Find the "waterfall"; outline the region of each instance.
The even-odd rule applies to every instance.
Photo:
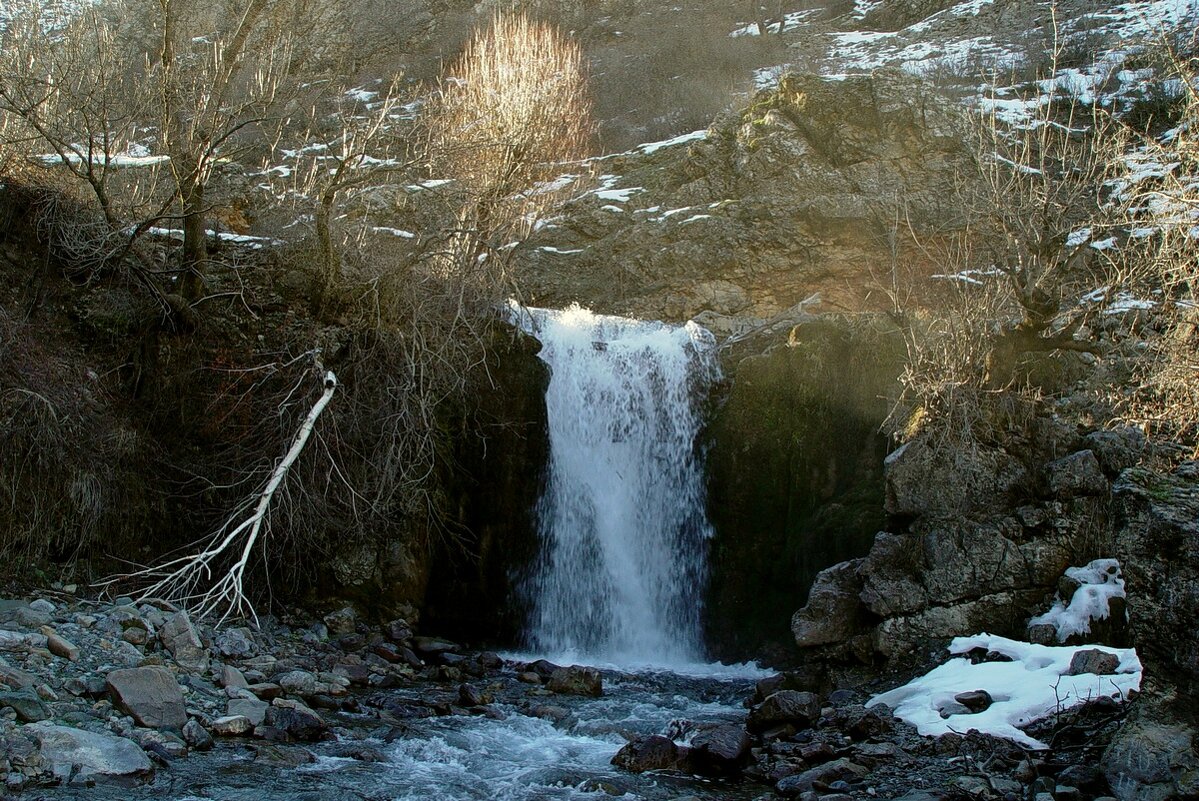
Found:
[[[681,664],[701,658],[700,615],[705,574],[706,540],[710,537],[701,464],[695,448],[705,390],[718,375],[713,335],[694,323],[678,326],[597,315],[576,305],[561,311],[514,308],[514,320],[544,343],[539,357],[549,365],[552,374],[546,396],[551,451],[547,486],[539,509],[542,555],[526,586],[533,609],[527,633],[530,647],[543,653],[603,659],[628,664]]]

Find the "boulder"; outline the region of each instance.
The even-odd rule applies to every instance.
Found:
[[[953,699],[958,703],[962,705],[969,713],[977,713],[985,710],[990,707],[993,702],[992,696],[985,690],[980,689],[956,694]]]
[[[264,724],[282,735],[281,739],[290,741],[313,742],[323,739],[328,731],[328,726],[318,714],[303,704],[297,702],[278,699],[265,712]]]
[[[1056,497],[1066,499],[1082,496],[1105,494],[1109,489],[1109,483],[1103,472],[1098,459],[1091,450],[1082,450],[1052,462],[1046,468],[1051,493]]]
[[[691,741],[688,762],[692,772],[707,775],[736,775],[750,758],[751,738],[744,728],[738,725],[728,724],[708,727],[696,734]]]
[[[310,696],[316,693],[318,681],[315,675],[306,671],[295,670],[274,677],[275,681],[285,692],[302,696]]]
[[[925,436],[910,441],[887,457],[885,463],[886,493],[886,509],[889,514],[904,517],[934,516],[947,517],[1000,509],[1007,505],[1029,481],[1027,470],[1016,457],[1000,449],[981,447],[968,450],[934,444]]]
[[[1193,798],[1199,795],[1199,759],[1196,755],[1195,731],[1179,723],[1168,723],[1142,719],[1127,722],[1118,730],[1102,759],[1101,767],[1115,797],[1121,801],[1167,801],[1178,798]]]
[[[329,636],[337,637],[354,633],[356,628],[357,616],[353,608],[346,606],[323,617]]]
[[[25,726],[24,732],[32,735],[40,742],[42,758],[48,763],[55,777],[61,782],[88,783],[126,782],[131,779],[146,778],[152,774],[154,766],[138,744],[124,738],[41,722]]]
[[[862,583],[858,570],[863,560],[856,559],[829,567],[817,574],[808,596],[807,604],[794,614],[791,621],[791,630],[796,642],[800,648],[846,642],[863,631],[865,627],[863,620],[865,608],[860,599]]]
[[[788,690],[782,690],[771,695],[749,713],[746,725],[750,732],[761,733],[776,727],[789,724],[801,730],[811,727],[820,719],[821,705],[819,697],[813,693]]]
[[[106,678],[109,693],[116,707],[132,716],[139,726],[180,730],[188,720],[182,690],[172,673],[164,667],[151,666],[117,670],[109,673]]]
[[[70,641],[63,637],[55,633],[47,634],[47,646],[49,651],[56,656],[72,661],[77,661],[80,656],[80,649]]]
[[[599,671],[594,668],[580,666],[559,667],[551,673],[545,687],[552,692],[566,694],[599,697],[602,693],[602,677]]]
[[[657,735],[638,737],[623,746],[612,759],[611,763],[625,770],[636,773],[654,770],[674,769],[678,766],[680,759],[680,748],[671,739]]]
[[[214,639],[214,646],[221,656],[231,659],[243,659],[254,656],[258,649],[254,641],[252,632],[247,628],[243,627],[222,630]]]
[[[184,726],[182,730],[182,736],[187,745],[191,748],[200,751],[210,750],[214,746],[214,742],[212,736],[204,726],[194,719],[188,721]]]
[[[159,632],[159,637],[163,645],[182,669],[188,672],[201,673],[209,668],[209,657],[197,631],[186,611],[179,611],[168,619]]]

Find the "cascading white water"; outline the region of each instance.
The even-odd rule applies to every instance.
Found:
[[[718,374],[713,335],[694,323],[678,326],[597,315],[576,305],[562,311],[515,308],[513,318],[544,343],[540,356],[552,369],[546,397],[551,451],[548,484],[539,510],[543,555],[528,583],[532,610],[528,645],[540,652],[632,664],[681,664],[701,658],[699,626],[707,540],[712,532],[705,513],[702,471],[695,447],[704,390]]]

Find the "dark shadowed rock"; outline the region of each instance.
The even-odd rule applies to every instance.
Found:
[[[853,782],[863,778],[870,773],[868,769],[845,758],[840,758],[794,775],[783,778],[776,785],[776,790],[783,796],[794,796],[812,790],[817,782],[827,786],[837,781]]]
[[[138,724],[150,728],[164,728],[178,730],[188,721],[182,690],[172,673],[164,667],[140,667],[113,671],[106,678],[109,692],[116,707],[131,715]]]
[[[671,739],[657,735],[639,737],[623,746],[612,759],[612,764],[631,772],[643,772],[653,770],[672,769],[678,766],[680,758],[680,749]]]
[[[975,713],[980,712],[990,707],[993,701],[991,695],[985,690],[976,690],[959,693],[954,696],[954,700],[963,706],[970,712]]]
[[[1199,759],[1196,755],[1195,733],[1184,725],[1159,723],[1149,720],[1128,721],[1117,733],[1104,755],[1101,767],[1115,797],[1121,801],[1165,801],[1199,796]]]
[[[751,732],[761,733],[781,725],[791,725],[801,730],[810,727],[820,718],[821,708],[820,698],[813,693],[788,690],[782,690],[768,697],[757,707],[750,712],[747,721],[747,727]]]
[[[182,736],[184,740],[190,748],[200,751],[210,750],[214,745],[214,741],[212,736],[204,726],[194,719],[188,721],[184,726],[182,730]]]
[[[323,739],[329,727],[320,716],[308,707],[297,702],[278,699],[266,711],[264,722],[266,726],[275,729],[284,735],[283,739],[305,742],[313,742]]]
[[[691,748],[688,758],[688,765],[693,772],[705,775],[731,775],[737,773],[750,757],[751,738],[742,726],[729,724],[713,726],[697,733],[691,740]]]
[[[1048,475],[1050,490],[1057,498],[1069,498],[1090,495],[1099,495],[1107,492],[1109,488],[1108,480],[1104,475],[1098,459],[1091,450],[1083,450],[1052,462],[1046,468]]]
[[[29,723],[47,720],[51,715],[49,708],[33,691],[19,691],[17,692],[0,692],[0,708],[11,707],[16,713],[18,720]]]

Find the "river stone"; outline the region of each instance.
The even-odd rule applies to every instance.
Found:
[[[144,777],[152,773],[154,765],[137,744],[127,739],[43,722],[25,726],[23,731],[36,737],[41,745],[42,758],[48,763],[56,778],[61,782],[84,783],[92,781],[101,782]]]
[[[324,616],[323,620],[327,628],[328,636],[338,637],[354,633],[356,628],[357,616],[353,608],[348,606]]]
[[[282,735],[282,739],[309,742],[321,740],[329,727],[318,714],[303,704],[297,702],[278,699],[265,711],[264,724]]]
[[[247,716],[241,715],[228,715],[217,718],[212,721],[211,727],[214,734],[224,737],[246,735],[256,727]]]
[[[552,692],[566,694],[598,697],[602,695],[602,677],[599,671],[594,668],[577,666],[562,667],[553,671],[545,687]]]
[[[210,750],[214,745],[214,741],[210,733],[197,721],[193,719],[188,721],[184,726],[182,730],[183,739],[190,748],[201,751]]]
[[[167,668],[150,666],[117,670],[107,674],[107,685],[115,706],[133,716],[138,725],[150,728],[165,728],[178,730],[188,721],[182,690],[172,673]]]
[[[179,611],[170,617],[159,632],[160,639],[180,667],[189,672],[201,673],[207,670],[209,665],[209,658],[196,629],[186,611]]]
[[[257,653],[257,646],[254,642],[252,632],[244,626],[225,630],[219,633],[214,640],[214,646],[223,657],[234,659],[242,659],[250,657]]]
[[[229,665],[223,665],[221,671],[221,677],[220,682],[223,688],[248,688],[249,684],[244,674],[236,667]]]
[[[794,775],[783,778],[776,785],[776,790],[782,795],[791,796],[812,790],[817,782],[829,785],[836,781],[847,780],[860,780],[870,773],[868,769],[845,758],[840,758]]]
[[[305,671],[297,670],[275,676],[275,682],[285,691],[296,695],[307,696],[315,694],[317,689],[317,677],[313,674]]]
[[[14,692],[0,692],[0,708],[9,707],[15,710],[18,720],[27,723],[31,723],[45,720],[51,717],[50,710],[46,705],[35,693],[25,690]]]
[[[750,756],[751,740],[744,728],[738,725],[729,724],[713,726],[698,733],[692,738],[689,762],[694,772],[704,774],[729,775],[737,773]]]
[[[263,724],[269,704],[264,701],[253,698],[235,698],[228,701],[226,715],[243,716],[249,719],[254,727]]]
[[[629,771],[637,773],[653,770],[670,769],[676,767],[679,761],[679,748],[671,739],[658,735],[651,735],[636,738],[623,746],[611,760],[612,764]]]
[[[1069,667],[1065,675],[1074,676],[1086,674],[1107,675],[1117,673],[1120,661],[1117,655],[1097,649],[1088,649],[1074,652]]]
[[[54,655],[70,661],[77,661],[80,656],[80,649],[70,641],[56,633],[51,633],[47,635],[47,648]]]
[[[809,728],[820,718],[821,708],[819,697],[813,693],[788,690],[782,690],[769,696],[757,707],[750,712],[747,721],[747,728],[754,733],[761,733],[776,727],[789,724],[801,729]]]

